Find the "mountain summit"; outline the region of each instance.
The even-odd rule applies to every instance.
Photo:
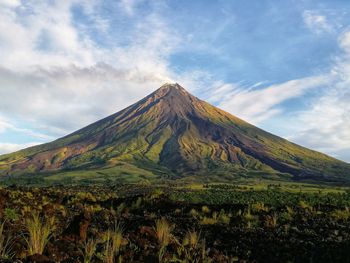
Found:
[[[175,84],[165,84],[150,95],[123,110],[53,142],[33,147],[0,157],[0,176],[14,176],[30,174],[42,174],[50,178],[68,178],[73,179],[80,177],[96,180],[110,178],[131,181],[168,178],[169,179],[190,178],[208,181],[227,181],[234,178],[251,177],[302,180],[332,181],[341,182],[350,181],[350,165],[320,153],[302,147],[260,129],[193,96],[177,83]]]

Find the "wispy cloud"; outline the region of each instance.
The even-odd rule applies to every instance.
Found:
[[[27,128],[23,128],[19,127],[12,123],[11,122],[0,115],[0,134],[2,134],[6,132],[14,132],[29,136],[30,137],[43,140],[50,140],[54,139],[54,137],[38,132],[32,130]]]
[[[40,144],[40,142],[34,142],[22,144],[6,143],[1,143],[0,141],[0,154],[4,154],[13,152],[36,145]]]
[[[137,4],[138,4],[142,1],[140,0],[121,0],[120,3],[120,5],[125,11],[128,15],[132,15],[134,14],[134,10]]]
[[[281,116],[286,112],[282,107],[284,102],[293,98],[298,98],[310,91],[317,91],[314,96],[308,107],[288,114],[292,118],[290,122],[283,122],[287,127],[280,128],[294,132],[286,137],[287,138],[304,146],[324,152],[339,158],[342,156],[350,156],[350,55],[350,32],[345,32],[339,38],[339,45],[342,49],[343,53],[335,58],[333,66],[328,73],[322,75],[292,80],[287,82],[266,87],[262,87],[261,84],[248,88],[240,85],[226,84],[220,84],[216,90],[212,93],[212,101],[220,101],[219,106],[228,111],[235,114],[252,123],[257,124],[263,124],[265,120],[272,119],[276,115]],[[350,159],[342,158],[345,160],[350,162]]]
[[[343,49],[343,54],[336,58],[336,63],[332,69],[333,74],[337,76],[335,83],[319,98],[312,104],[310,108],[302,112],[298,117],[299,122],[297,127],[301,127],[299,133],[292,135],[292,139],[305,145],[328,153],[340,158],[343,156],[350,156],[350,68],[350,31],[343,33],[339,39],[339,44]],[[343,159],[349,162],[350,159]]]
[[[255,88],[245,88],[240,86],[227,84],[220,87],[213,93],[214,98],[220,96],[219,102],[219,107],[233,113],[254,124],[258,124],[265,120],[283,112],[282,108],[278,107],[284,102],[290,99],[299,97],[303,95],[308,91],[312,89],[327,85],[332,81],[333,77],[330,74],[325,76],[314,76],[301,79],[291,80],[285,83],[270,86],[263,88],[257,88],[253,86]]]
[[[328,32],[328,33],[333,31],[333,27],[325,15],[321,15],[319,12],[311,10],[307,10],[303,12],[303,17],[305,25],[313,32],[317,34]]]

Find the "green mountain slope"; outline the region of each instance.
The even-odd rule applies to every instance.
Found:
[[[252,177],[257,176],[298,180],[335,181],[342,182],[350,181],[350,165],[318,152],[307,149],[264,131],[191,95],[178,84],[165,84],[158,90],[138,102],[119,112],[53,142],[33,147],[7,155],[0,156],[0,176],[11,176],[33,174],[44,174],[56,179],[73,176],[106,178],[115,177],[127,180],[191,177],[209,180],[229,180],[234,177]]]

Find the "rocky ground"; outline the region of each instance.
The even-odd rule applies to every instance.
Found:
[[[198,191],[161,187],[119,185],[111,186],[28,188],[13,186],[0,189],[0,254],[1,262],[350,262],[350,194],[325,194],[301,195],[273,192],[260,192],[224,189],[206,190],[198,199]],[[44,245],[37,246],[38,242]],[[287,201],[277,202],[282,199]]]

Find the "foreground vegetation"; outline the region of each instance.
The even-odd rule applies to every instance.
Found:
[[[120,185],[98,186],[88,186],[22,187],[14,185],[0,188],[0,262],[89,262],[348,262],[350,257],[350,193],[345,189],[283,186],[275,184],[256,187],[221,184],[181,186]]]

